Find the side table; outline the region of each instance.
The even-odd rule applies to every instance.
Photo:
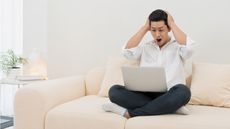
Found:
[[[7,103],[7,105],[8,103],[13,110],[13,101],[16,90],[17,90],[27,84],[36,82],[40,81],[44,81],[42,80],[38,80],[24,81],[9,79],[5,78],[7,79],[1,79],[0,82],[0,106],[1,104],[1,100],[5,99],[3,97],[6,95],[2,94],[5,92],[2,92],[2,89],[3,85],[12,86],[16,86],[17,89],[16,89],[14,93],[12,91],[11,95],[13,93],[12,97],[13,96],[12,98],[11,96],[12,102],[11,104],[11,102]],[[8,116],[1,112],[1,106],[0,109],[0,129],[3,129],[8,127],[13,126],[14,122],[13,119],[13,115]],[[2,102],[2,106],[4,105]],[[3,107],[2,109],[4,109]]]

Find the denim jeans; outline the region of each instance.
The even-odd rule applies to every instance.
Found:
[[[115,85],[111,87],[109,91],[109,95],[110,101],[119,105],[127,109],[128,112],[131,117],[138,116],[156,115],[173,113],[174,112],[181,107],[189,102],[191,95],[190,89],[186,86],[182,84],[177,84],[171,88],[166,92],[140,92],[127,90],[124,86],[119,85]]]

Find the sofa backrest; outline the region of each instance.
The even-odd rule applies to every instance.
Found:
[[[113,82],[113,79],[109,80],[111,79],[108,80],[108,74],[109,76],[109,78],[115,76],[111,76],[111,67],[107,67],[110,66],[111,66],[111,61],[113,65],[114,63],[115,65],[114,61],[120,62],[119,65],[124,63],[125,61],[127,66],[128,62],[122,59],[116,58],[107,62],[107,66],[103,67],[96,67],[89,71],[86,76],[85,78],[86,88],[86,94],[89,95],[94,95],[98,94],[100,90],[104,88],[105,89],[102,84],[105,78],[108,81]],[[188,74],[186,80],[187,86],[189,86],[190,88],[192,76],[190,75],[189,77]],[[132,61],[131,60],[129,65],[132,64],[132,65],[135,64],[136,66],[136,62]],[[114,73],[114,70],[118,70],[116,69],[118,68],[112,67],[112,73]],[[105,74],[107,71],[107,77],[105,77]],[[100,95],[103,96],[107,96],[105,95]],[[117,63],[115,66],[117,67]],[[108,72],[110,73],[109,75]],[[122,75],[118,75],[120,76]],[[121,77],[117,77],[119,78]]]
[[[105,71],[105,67],[96,67],[94,68],[88,72],[85,78],[86,88],[86,94],[89,95],[94,95],[98,94],[99,90],[100,91],[102,80],[103,82]],[[190,88],[192,76],[191,75],[187,77],[186,80],[187,86],[189,86]]]
[[[105,67],[96,67],[94,68],[88,72],[85,78],[86,88],[86,94],[89,95],[94,95],[98,94],[98,93],[100,89],[101,84],[104,77],[105,69]]]

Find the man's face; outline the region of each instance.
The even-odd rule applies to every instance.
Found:
[[[166,44],[170,39],[169,35],[168,37],[168,32],[170,31],[167,26],[168,25],[165,25],[164,21],[156,21],[158,22],[154,21],[151,21],[150,28],[151,26],[150,30],[151,28],[151,33],[153,37],[155,42],[157,43],[160,48]]]

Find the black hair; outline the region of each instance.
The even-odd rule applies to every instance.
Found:
[[[167,25],[168,28],[170,28],[167,21],[168,17],[167,19],[168,15],[165,11],[164,11],[160,9],[158,9],[154,11],[149,15],[149,22],[150,20],[149,24],[151,24],[151,21],[157,21],[155,22],[160,21],[164,21],[165,25]]]

